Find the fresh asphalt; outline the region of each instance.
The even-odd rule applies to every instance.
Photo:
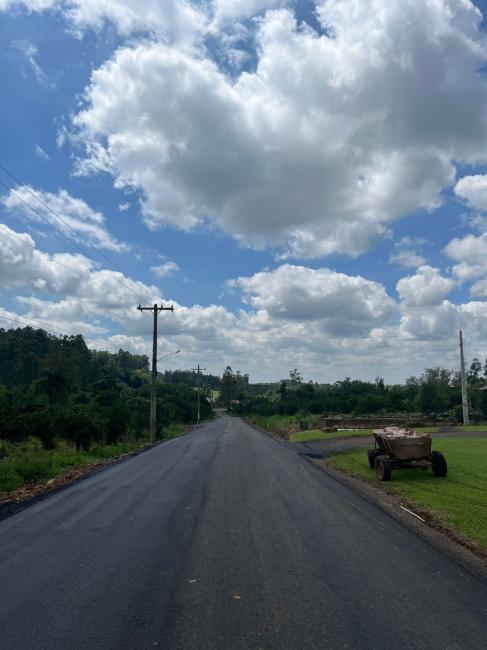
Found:
[[[290,449],[235,418],[221,417],[214,422],[95,475],[56,494],[0,523],[0,649],[137,649],[141,648],[254,649],[356,648],[361,649],[485,649],[487,645],[487,586],[481,579],[461,569],[453,561]]]

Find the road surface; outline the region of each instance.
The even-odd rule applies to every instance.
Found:
[[[296,452],[249,427],[238,419],[222,417],[192,433],[162,445],[74,485],[0,523],[0,649],[136,649],[153,648],[244,649],[371,648],[485,649],[487,645],[487,589],[484,582],[468,573],[418,537],[299,456]]]

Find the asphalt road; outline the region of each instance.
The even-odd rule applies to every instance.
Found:
[[[223,417],[195,432],[162,445],[70,487],[0,523],[0,649],[94,649],[184,648],[244,649],[371,648],[485,649],[487,645],[487,588],[484,582],[463,570],[438,551],[299,456],[296,452],[247,426],[238,419]]]

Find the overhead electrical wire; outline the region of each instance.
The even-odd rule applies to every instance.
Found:
[[[366,340],[372,342],[379,342],[384,339],[411,341],[439,341],[453,339],[457,335],[424,335],[420,337],[406,337],[399,335],[388,335],[380,336],[375,339],[369,336],[331,337],[313,337],[305,336],[283,337],[261,337],[257,331],[250,336],[241,336],[232,334],[227,337],[221,335],[209,336],[203,336],[190,332],[180,332],[165,336],[191,336],[200,340],[235,339],[254,342],[259,341],[335,341]],[[0,169],[23,188],[41,205],[68,229],[73,232],[76,238],[84,242],[86,246],[92,249],[102,258],[126,277],[127,275],[122,267],[76,231],[61,215],[38,196],[31,188],[4,166],[0,162]],[[51,226],[84,255],[96,263],[92,256],[75,241],[31,205],[13,188],[0,180],[0,184],[15,196],[32,212],[46,223]],[[98,290],[99,288],[89,278],[56,260],[51,259],[52,262],[77,275],[94,286]],[[119,280],[138,300],[140,296],[123,280]],[[0,223],[0,229],[24,244],[29,245],[11,232],[2,228]],[[468,337],[472,340],[483,341],[487,339]],[[13,320],[5,317],[1,316],[5,320]],[[56,328],[49,327],[53,332]]]
[[[25,318],[21,317],[15,318],[8,317],[0,313],[0,320],[3,320],[11,322],[30,327],[32,327],[32,324],[36,324],[46,331],[55,332],[64,336],[73,337],[79,336],[79,333],[75,334],[64,331],[54,327],[50,325],[46,327],[46,324],[39,320],[32,318]],[[104,347],[109,350],[113,351],[114,353],[118,353],[121,348],[108,345],[104,343]]]
[[[87,247],[91,248],[121,273],[125,279],[126,274],[122,268],[94,245],[81,235],[62,217],[54,210],[38,197],[36,193],[29,187],[0,164],[0,168],[18,183],[42,205],[46,209],[51,213],[68,228],[73,232],[76,238],[84,242]],[[10,192],[39,218],[52,227],[85,256],[90,258],[93,262],[98,263],[94,258],[73,239],[35,208],[20,195],[17,190],[0,180],[0,185]],[[140,296],[126,283],[124,279],[119,280],[132,294],[138,301]]]
[[[283,337],[261,337],[258,332],[253,332],[251,337],[231,334],[227,337],[222,335],[208,336],[201,336],[195,333],[189,332],[179,332],[160,336],[191,336],[203,340],[210,340],[223,339],[228,340],[235,339],[253,342],[257,340],[266,341],[336,341],[365,340],[378,343],[384,339],[394,339],[406,341],[446,341],[456,338],[455,334],[442,336],[434,335],[424,335],[420,337],[405,337],[401,335],[386,335],[375,338],[368,336],[330,337],[309,337],[305,336]],[[482,341],[486,339],[469,337],[472,340],[478,340]]]
[[[109,263],[117,268],[120,272],[124,273],[123,269],[115,262],[109,258],[106,254],[99,250],[96,246],[79,235],[75,229],[61,216],[50,206],[43,201],[32,189],[0,163],[0,169],[21,186],[30,194],[46,209],[58,219],[78,237],[79,237],[90,247]]]
[[[50,256],[50,261],[55,264],[76,275],[85,281],[89,283],[95,288],[99,291],[99,287],[88,277],[70,267],[67,266]],[[27,242],[23,240],[11,231],[6,229],[1,223],[0,225],[0,229],[4,232],[9,236],[14,238],[26,246],[32,249],[32,246]]]

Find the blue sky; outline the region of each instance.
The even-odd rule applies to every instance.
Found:
[[[182,349],[172,367],[190,367],[199,362],[219,374],[228,363],[259,380],[277,380],[297,365],[308,379],[332,381],[348,376],[399,381],[434,364],[457,366],[457,329],[464,328],[470,356],[484,356],[487,307],[487,96],[484,71],[487,52],[484,28],[485,2],[408,0],[395,7],[383,0],[228,1],[146,3],[141,9],[135,1],[43,0],[29,3],[0,0],[0,61],[2,80],[0,163],[29,187],[30,192],[0,169],[0,215],[1,326],[30,322],[56,332],[83,333],[93,347],[149,352],[150,322],[133,310],[137,302],[169,301],[176,305],[175,316],[161,322],[160,350]]]

